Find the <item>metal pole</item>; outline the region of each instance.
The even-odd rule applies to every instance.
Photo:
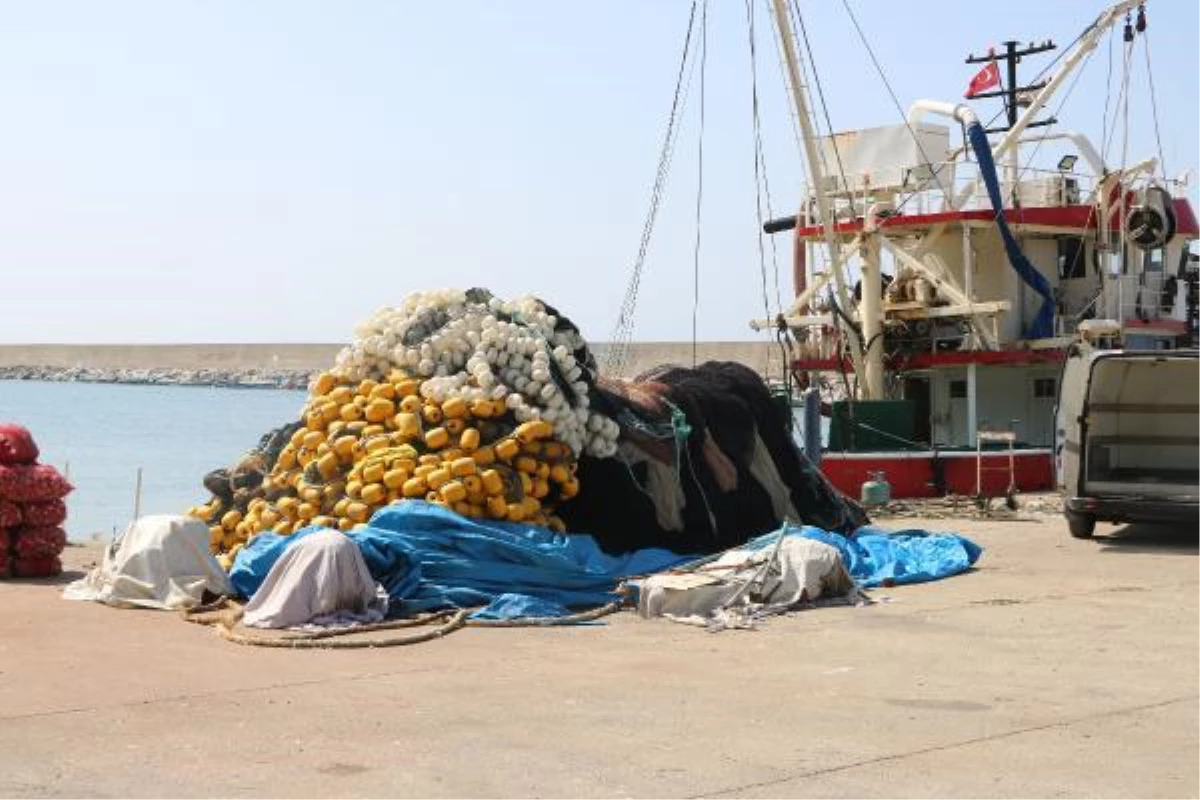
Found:
[[[975,444],[977,452],[977,463],[976,498],[983,498],[982,485],[982,440],[977,437]]]
[[[977,372],[975,363],[971,363],[967,365],[968,427],[968,444],[978,443],[977,384]]]
[[[816,138],[811,121],[806,94],[793,44],[794,35],[789,22],[784,0],[774,0],[773,8],[792,90],[792,98],[797,110],[811,183],[816,199],[826,241],[832,260],[836,260],[839,250],[839,243],[834,231],[834,224],[828,199],[824,191],[824,172],[816,144]]]
[[[879,235],[875,232],[865,241],[862,256],[862,274],[861,278],[862,294],[861,322],[866,345],[864,379],[866,399],[881,400],[884,394],[882,323],[881,269]]]
[[[1129,93],[1128,88],[1124,94],[1123,112],[1122,153],[1120,169],[1121,180],[1118,185],[1119,193],[1119,203],[1117,215],[1120,264],[1118,279],[1118,305],[1116,318],[1121,327],[1121,334],[1123,339],[1126,316],[1124,302],[1124,289],[1126,274],[1132,274],[1131,266],[1128,262],[1128,250],[1126,234],[1128,206],[1127,199],[1128,194],[1125,179],[1125,174],[1128,163],[1129,129]],[[1129,79],[1128,70],[1130,58],[1125,58],[1124,62],[1126,71],[1122,78],[1127,88]],[[1132,54],[1133,45],[1131,41],[1126,46],[1128,53]]]
[[[1009,439],[1009,490],[1010,494],[1015,494],[1016,490],[1015,475],[1015,437]]]
[[[839,262],[840,244],[834,229],[833,213],[824,187],[825,177],[816,143],[816,135],[813,129],[806,93],[794,47],[794,35],[789,22],[785,0],[773,0],[773,11],[788,72],[792,98],[800,125],[812,190],[816,200],[828,249],[840,306],[845,310],[849,308],[849,296],[840,269],[834,269],[832,265]],[[862,376],[862,354],[852,347],[849,352],[856,374]],[[845,329],[844,320],[835,318],[839,327]]]
[[[815,388],[810,388],[804,391],[803,402],[804,447],[805,454],[809,461],[816,467],[820,466],[822,455],[822,440],[819,390]]]
[[[1008,95],[1006,99],[1008,125],[1010,129],[1016,125],[1018,118],[1017,93],[1017,42],[1008,40],[1005,44],[1007,49],[1006,60],[1008,84]],[[1018,179],[1019,173],[1019,164],[1018,145],[1014,144],[1008,155],[1007,162],[1008,194],[1006,205],[1013,207],[1017,206],[1019,195]]]
[[[973,280],[974,264],[972,243],[971,240],[972,237],[971,226],[964,224],[963,229],[962,241],[964,273],[963,280],[964,293],[969,301],[973,302],[975,299],[973,287]]]
[[[1098,279],[1098,284],[1101,296],[1099,301],[1103,306],[1103,310],[1099,312],[1102,317],[1109,318],[1115,316],[1112,312],[1113,299],[1110,284],[1112,272],[1112,239],[1110,230],[1111,218],[1108,197],[1112,185],[1110,176],[1100,180],[1097,186],[1098,206],[1096,241],[1094,247],[1099,249],[1101,255]]]
[[[140,516],[140,511],[142,488],[143,469],[140,466],[137,468],[136,479],[134,514],[134,520],[136,521]]]

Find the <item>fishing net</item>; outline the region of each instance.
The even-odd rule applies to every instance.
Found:
[[[364,526],[381,507],[410,499],[431,502],[468,517],[519,522],[594,535],[602,548],[614,554],[653,545],[684,553],[716,552],[776,527],[785,519],[847,532],[866,521],[860,509],[843,497],[806,461],[791,438],[787,415],[755,372],[735,362],[708,362],[693,369],[667,365],[628,381],[599,375],[594,357],[576,326],[555,308],[531,296],[506,302],[484,289],[415,293],[396,308],[384,308],[362,324],[330,370],[315,377],[300,419],[270,431],[234,465],[209,472],[202,481],[212,498],[189,512],[209,524],[213,549],[226,569],[243,546],[264,530],[287,535],[312,525],[349,531]]]
[[[581,458],[579,467],[580,493],[560,512],[569,529],[592,534],[607,551],[622,552],[647,547],[663,547],[680,552],[716,552],[745,542],[748,538],[777,527],[785,519],[847,533],[868,522],[861,508],[837,491],[803,455],[791,437],[785,410],[773,399],[761,378],[746,366],[731,362],[707,362],[693,369],[675,366],[659,367],[629,382],[602,380],[597,387],[598,407],[607,408],[621,426],[622,442],[618,455],[611,459]]]

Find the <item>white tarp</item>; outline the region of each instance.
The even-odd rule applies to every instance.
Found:
[[[846,596],[856,591],[855,582],[846,570],[836,549],[830,545],[798,536],[783,536],[782,540],[758,549],[735,549],[699,569],[682,573],[666,573],[649,577],[640,585],[638,611],[642,617],[665,617],[675,621],[717,628],[732,627],[750,627],[756,619],[788,610],[804,602],[810,602],[822,597]]]
[[[210,551],[210,531],[204,523],[194,518],[174,515],[145,516],[130,524],[123,534],[106,549],[102,563],[83,578],[68,585],[63,592],[64,599],[95,601],[122,608],[138,607],[171,610],[189,608],[201,604],[205,589],[215,595],[233,595],[233,590],[228,578]]]
[[[377,586],[357,545],[342,533],[330,529],[307,535],[290,545],[272,566],[265,579],[244,609],[243,623],[248,627],[283,628],[305,626],[334,627],[383,621],[387,610],[387,597]]]

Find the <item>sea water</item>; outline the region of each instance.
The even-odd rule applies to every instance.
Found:
[[[121,531],[133,518],[137,505],[141,514],[182,513],[189,507],[209,500],[210,495],[201,483],[204,475],[213,469],[229,466],[274,428],[299,419],[307,395],[302,391],[24,381],[0,381],[0,422],[16,422],[31,430],[41,451],[40,460],[67,474],[75,489],[67,498],[68,516],[66,527],[69,538],[78,540]],[[138,490],[139,469],[141,473],[140,497]]]
[[[304,391],[23,381],[0,381],[0,422],[16,422],[30,429],[41,451],[40,460],[66,473],[75,490],[67,497],[68,515],[66,529],[70,539],[80,540],[99,535],[108,537],[124,529],[139,507],[141,514],[179,513],[210,498],[202,483],[203,476],[213,469],[230,466],[269,430],[299,419],[306,397]],[[803,418],[795,408],[795,441],[803,448]],[[822,435],[828,436],[828,419],[822,419]]]

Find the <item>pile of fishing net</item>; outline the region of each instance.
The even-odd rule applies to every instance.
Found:
[[[74,487],[52,466],[38,463],[39,450],[29,431],[22,426],[6,423],[0,425],[0,576],[45,577],[59,574],[62,569],[60,555],[66,544],[66,534],[63,528],[67,512],[64,498]]]
[[[363,526],[379,507],[410,498],[440,504],[464,516],[521,522],[566,530],[555,509],[580,490],[575,473],[578,453],[602,456],[615,454],[618,425],[588,408],[596,375],[594,361],[576,327],[552,308],[531,297],[506,302],[483,289],[414,293],[397,308],[383,308],[358,328],[355,340],[340,353],[333,368],[314,379],[300,419],[266,434],[256,448],[229,469],[211,472],[204,481],[213,498],[189,512],[209,523],[214,550],[227,567],[243,544],[265,530],[288,534],[312,525],[348,530]]]
[[[752,369],[735,362],[706,362],[694,368],[663,366],[629,381],[605,378],[596,382],[594,408],[617,421],[621,431],[618,453],[612,458],[581,457],[578,472],[581,491],[561,512],[568,529],[593,533],[607,551],[620,552],[658,546],[682,553],[713,553],[737,546],[756,535],[776,529],[785,519],[847,534],[869,521],[862,509],[832,486],[797,447],[790,430],[790,410],[774,399],[762,379]]]
[[[507,302],[482,289],[414,293],[397,308],[383,308],[363,324],[330,370],[315,377],[299,419],[264,435],[258,445],[230,468],[213,471],[203,481],[213,497],[189,512],[209,524],[213,551],[227,570],[243,545],[265,530],[286,535],[313,526],[349,531],[363,527],[377,510],[393,503],[416,500],[433,503],[466,517],[521,523],[591,534],[610,553],[656,545],[687,553],[712,552],[775,527],[785,518],[843,531],[865,518],[806,463],[789,436],[786,411],[772,401],[760,377],[737,364],[706,364],[694,370],[671,368],[631,383],[601,378],[579,329],[552,307],[531,296]]]

